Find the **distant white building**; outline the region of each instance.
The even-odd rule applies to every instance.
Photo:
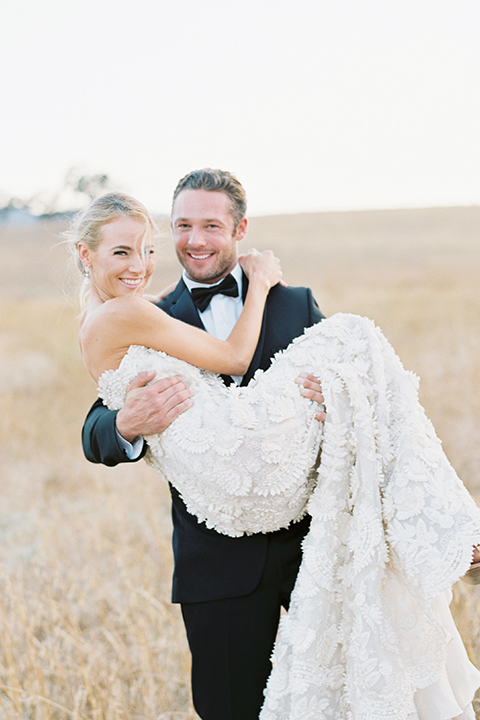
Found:
[[[33,215],[28,207],[6,207],[0,208],[0,225],[16,226],[29,225],[33,225],[39,221],[39,216]]]

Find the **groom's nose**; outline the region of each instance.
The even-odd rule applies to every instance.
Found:
[[[188,240],[188,246],[200,246],[205,244],[205,239],[204,234],[201,228],[192,225],[189,235]]]

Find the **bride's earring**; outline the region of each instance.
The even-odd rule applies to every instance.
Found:
[[[83,281],[87,284],[90,283],[90,268],[88,267],[84,267],[85,280]]]

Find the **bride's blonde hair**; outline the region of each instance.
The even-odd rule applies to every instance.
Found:
[[[109,223],[121,217],[128,217],[144,223],[147,229],[150,230],[154,239],[158,238],[158,229],[146,207],[142,203],[131,196],[120,192],[110,192],[95,199],[89,206],[74,217],[68,229],[62,234],[78,268],[85,278],[80,290],[80,300],[82,305],[84,304],[89,290],[88,276],[78,256],[78,244],[82,241],[91,251],[97,251],[100,240],[100,234],[103,227]]]

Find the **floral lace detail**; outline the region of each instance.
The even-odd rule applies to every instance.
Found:
[[[227,388],[219,377],[159,352],[139,346],[132,346],[117,370],[104,373],[99,382],[100,395],[111,409],[122,407],[129,382],[143,369],[156,369],[157,377],[180,374],[189,384],[194,393],[194,407],[180,415],[163,434],[146,438],[149,448],[146,460],[176,487],[190,512],[209,527],[231,536],[276,530],[304,517],[316,475],[313,471],[321,439],[322,425],[313,419],[316,411],[311,401],[303,397],[294,381],[300,372],[300,368],[283,362],[267,383],[260,372],[250,386],[243,388],[233,385]]]
[[[436,597],[469,569],[472,545],[480,543],[480,512],[449,464],[433,429],[418,402],[416,379],[404,369],[387,341],[370,320],[350,315],[336,315],[311,328],[276,357],[269,371],[258,373],[248,388],[225,387],[216,376],[146,348],[132,347],[118,370],[101,376],[101,395],[112,409],[121,406],[128,383],[140,370],[155,367],[160,375],[181,374],[195,391],[195,404],[160,436],[150,437],[148,459],[179,491],[190,512],[218,531],[232,535],[275,530],[301,518],[308,508],[313,522],[304,542],[303,558],[288,614],[282,620],[261,720],[409,720],[417,717],[414,692],[438,680],[446,655],[447,637],[433,610]],[[301,395],[293,380],[303,370],[313,372],[320,378],[328,412],[324,428],[314,419],[315,407]],[[321,442],[321,463],[314,469]]]

